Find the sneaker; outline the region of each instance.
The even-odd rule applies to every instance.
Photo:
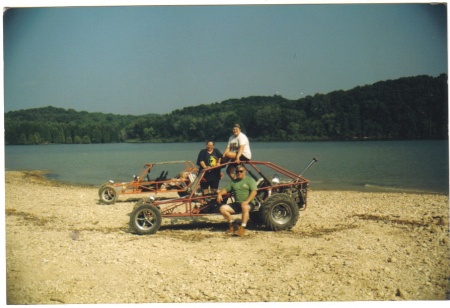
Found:
[[[241,226],[240,225],[238,230],[234,232],[234,235],[241,236],[243,236],[245,233],[245,227]]]
[[[237,231],[238,231],[239,227],[234,221],[233,223],[231,223],[229,224],[229,228],[226,232],[226,234],[232,234]]]

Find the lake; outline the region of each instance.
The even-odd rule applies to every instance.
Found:
[[[310,189],[315,190],[347,190],[372,191],[424,192],[449,194],[449,164],[448,141],[362,141],[340,142],[251,142],[252,160],[270,161],[297,173],[301,173],[314,157],[319,161],[303,175],[310,180]],[[203,143],[95,144],[12,146],[5,146],[5,170],[46,170],[50,178],[69,183],[99,186],[110,179],[118,181],[130,181],[133,175],[138,172],[144,163],[177,160],[192,160],[195,164],[199,150],[205,147]],[[218,142],[215,147],[223,152],[226,146],[226,142]]]

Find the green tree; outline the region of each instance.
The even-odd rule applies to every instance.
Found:
[[[90,144],[90,142],[91,144],[90,139],[88,135],[84,135],[86,136],[83,136],[82,141],[83,144]]]
[[[24,145],[28,144],[28,141],[26,136],[25,133],[21,133],[20,136],[19,142],[18,144]]]

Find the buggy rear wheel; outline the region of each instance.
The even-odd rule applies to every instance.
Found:
[[[137,234],[142,235],[153,234],[157,232],[160,227],[162,222],[162,218],[159,209],[152,205],[147,204],[143,204],[134,209],[130,216],[130,223],[131,227]]]
[[[99,189],[99,195],[101,202],[105,203],[106,204],[111,204],[117,201],[118,197],[118,194],[115,188],[111,186],[107,185],[103,186]]]
[[[289,195],[282,193],[273,195],[266,200],[260,209],[262,218],[265,225],[269,230],[276,231],[285,230],[289,230],[295,225],[298,220],[299,216],[299,210],[297,205],[293,199]]]

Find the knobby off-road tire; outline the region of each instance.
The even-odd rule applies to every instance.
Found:
[[[148,204],[143,204],[133,209],[133,211],[130,216],[130,225],[133,231],[140,235],[144,235],[153,234],[157,232],[161,225],[162,221],[162,217],[158,208],[152,205]]]
[[[111,204],[117,201],[118,197],[118,193],[114,187],[107,185],[103,185],[99,190],[99,195],[101,202],[107,204]]]
[[[273,195],[267,199],[261,207],[260,212],[261,217],[266,228],[273,231],[288,230],[295,226],[298,220],[299,216],[299,210],[297,205],[294,200],[290,196],[286,194],[281,193]]]

